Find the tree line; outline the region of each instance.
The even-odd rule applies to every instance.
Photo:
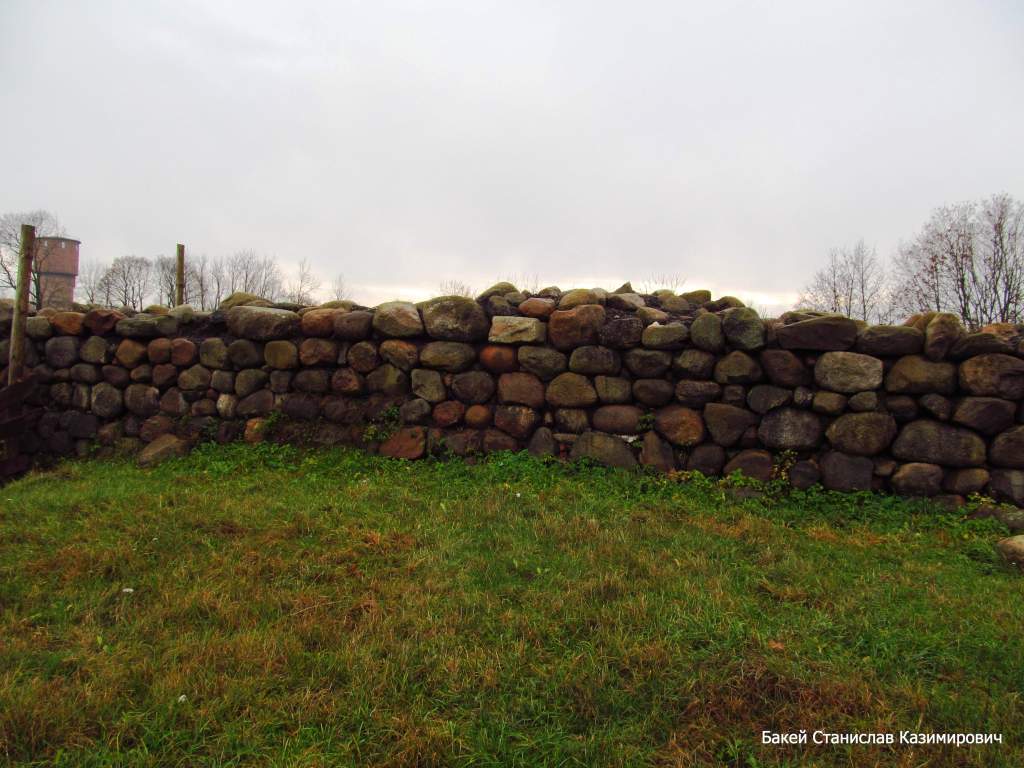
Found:
[[[894,323],[923,310],[955,313],[969,329],[997,322],[1024,323],[1024,204],[1007,194],[997,194],[988,198],[937,208],[912,240],[901,243],[888,265],[862,239],[851,246],[832,249],[825,264],[808,280],[796,307],[836,312],[874,323]]]
[[[186,256],[185,269],[184,302],[200,310],[214,310],[223,299],[235,292],[246,292],[275,301],[286,301],[306,305],[315,303],[323,287],[333,299],[347,298],[347,289],[343,276],[339,274],[327,287],[316,277],[307,259],[300,260],[294,279],[286,280],[279,264],[274,257],[247,248],[222,257],[210,258],[206,254]],[[174,305],[176,293],[176,257],[160,255],[150,258],[126,254],[107,262],[86,259],[80,262],[75,294],[76,300],[82,303],[139,310],[150,304]],[[46,211],[0,215],[0,289],[15,290],[17,279],[17,258],[21,223],[36,225],[37,237],[66,235],[57,217]],[[45,270],[45,256],[34,263],[29,300],[36,306],[45,304],[47,297],[40,295],[39,272]]]

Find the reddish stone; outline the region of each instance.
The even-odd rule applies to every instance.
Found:
[[[509,435],[496,429],[486,429],[483,434],[482,447],[484,452],[490,453],[500,451],[514,451],[518,449],[519,445],[517,441]]]
[[[478,429],[485,428],[491,424],[492,416],[492,410],[489,406],[483,405],[472,405],[466,411],[464,417],[466,424],[471,427]]]
[[[703,440],[705,433],[704,423],[700,413],[684,406],[672,404],[657,411],[655,419],[655,427],[660,434],[674,444],[683,447],[690,447],[698,444]]]
[[[148,343],[147,352],[150,362],[156,364],[171,362],[171,348],[172,350],[171,340],[166,338],[158,338]]]
[[[334,332],[334,323],[335,317],[345,314],[345,310],[340,308],[324,308],[320,309],[312,309],[302,314],[301,319],[301,326],[302,334],[309,337],[330,337]]]
[[[121,341],[115,353],[115,357],[120,364],[127,368],[132,368],[142,362],[146,359],[147,351],[146,346],[136,340],[126,339]]]
[[[605,309],[598,305],[589,304],[579,306],[569,310],[557,310],[551,314],[548,326],[548,337],[551,344],[557,349],[565,351],[580,346],[597,344],[600,328],[605,322]]]
[[[305,366],[328,365],[333,365],[337,363],[338,353],[337,343],[331,340],[322,338],[307,338],[300,344],[299,355],[301,364]]]
[[[525,439],[530,436],[540,420],[538,412],[532,408],[520,405],[500,405],[495,409],[494,423],[497,428],[516,438]]]
[[[422,427],[407,427],[399,430],[380,445],[380,454],[388,457],[414,460],[423,456],[426,449],[426,430]]]
[[[165,389],[176,381],[178,369],[173,364],[163,363],[153,366],[151,373],[152,384],[161,389]]]
[[[331,389],[336,392],[346,395],[357,395],[362,394],[365,390],[365,381],[362,375],[348,367],[336,370],[331,379]]]
[[[523,372],[503,373],[498,380],[498,396],[501,403],[521,404],[535,408],[539,408],[543,406],[545,399],[545,388],[543,383],[533,374]]]
[[[741,451],[726,464],[722,473],[727,476],[737,471],[746,476],[766,483],[770,481],[772,470],[772,458],[770,453],[764,450],[751,449]]]
[[[551,315],[555,308],[555,303],[552,299],[536,297],[532,297],[523,302],[518,305],[518,309],[521,314],[527,317],[542,319],[546,319]]]
[[[517,370],[518,366],[516,347],[490,345],[483,348],[479,354],[479,360],[482,366],[493,373],[505,373]]]
[[[443,428],[452,426],[456,424],[462,419],[465,412],[465,407],[461,402],[450,400],[437,404],[433,410],[433,418],[436,425]]]
[[[181,338],[174,338],[171,343],[171,361],[174,365],[181,366],[190,366],[197,360],[197,346],[191,341]]]
[[[81,334],[83,330],[85,316],[83,313],[68,311],[56,312],[49,320],[55,334],[76,336]]]
[[[109,309],[95,309],[86,313],[83,321],[86,328],[88,328],[93,334],[100,335],[109,333],[114,330],[117,323],[125,317],[124,313]]]

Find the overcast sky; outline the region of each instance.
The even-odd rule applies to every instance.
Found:
[[[529,276],[529,283],[613,287],[629,278],[637,285],[656,273],[680,274],[689,289],[706,287],[769,305],[786,305],[831,247],[863,238],[886,257],[939,205],[1004,191],[1024,197],[1024,3],[978,1],[637,2],[549,1],[291,2],[0,0],[0,82],[6,107],[0,125],[0,211],[49,208],[81,243],[83,260],[172,253],[177,241],[215,257],[245,248],[276,255],[288,269],[307,256],[326,285],[339,271],[361,302],[433,295],[442,279],[456,278],[480,289],[500,278]]]

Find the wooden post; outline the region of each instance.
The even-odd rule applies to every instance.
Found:
[[[177,246],[176,286],[176,305],[180,306],[184,304],[185,262],[185,245],[178,243]]]
[[[8,368],[8,386],[22,378],[24,363],[24,351],[25,323],[29,308],[30,288],[32,276],[32,264],[35,248],[35,226],[25,224],[21,226],[21,237],[15,303],[12,319]]]

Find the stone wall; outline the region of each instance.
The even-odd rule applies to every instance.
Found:
[[[394,301],[369,310],[344,301],[318,307],[277,306],[244,294],[233,296],[214,314],[159,308],[132,317],[106,308],[74,313],[44,310],[27,322],[31,363],[41,383],[36,399],[45,409],[26,447],[42,458],[101,450],[140,450],[146,463],[200,440],[268,439],[357,444],[390,456],[416,459],[433,452],[462,455],[522,449],[569,458],[586,457],[615,466],[746,474],[762,480],[782,474],[800,488],[819,482],[831,490],[888,489],[901,494],[962,497],[979,491],[1024,506],[1024,326],[998,325],[968,333],[951,314],[916,315],[901,326],[869,326],[843,317],[796,311],[768,321],[730,296],[713,301],[706,291],[638,296],[628,284],[616,291],[545,289],[533,296],[507,283],[496,285],[477,298],[443,297],[416,305]]]

